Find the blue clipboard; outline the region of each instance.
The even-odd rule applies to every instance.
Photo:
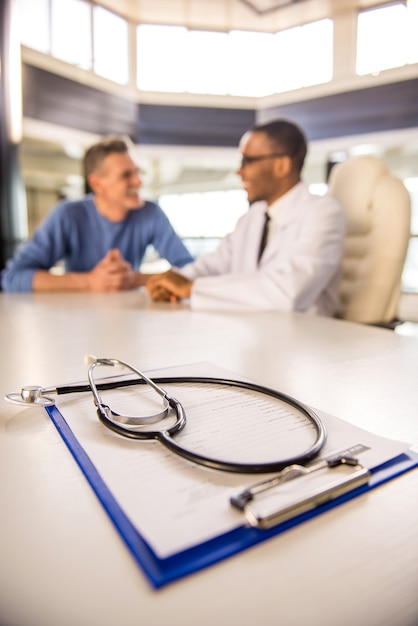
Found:
[[[243,518],[243,526],[165,558],[158,557],[141,535],[138,529],[132,524],[103,480],[87,454],[77,439],[61,413],[55,405],[45,409],[64,441],[135,560],[154,588],[160,588],[169,583],[205,568],[283,532],[307,520],[366,492],[418,466],[418,454],[411,451],[402,454],[371,471],[368,483],[349,491],[310,510],[295,516],[268,529],[262,529],[246,525]]]

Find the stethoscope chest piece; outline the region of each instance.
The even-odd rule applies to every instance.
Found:
[[[56,403],[53,397],[43,395],[44,389],[40,386],[27,386],[22,388],[21,393],[10,393],[6,395],[6,400],[14,404],[23,405],[36,405],[42,407],[52,406]]]

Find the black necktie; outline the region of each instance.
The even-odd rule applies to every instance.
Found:
[[[258,261],[259,263],[263,253],[263,252],[266,246],[268,234],[270,217],[268,213],[266,211],[265,213],[265,220],[262,233],[258,255]]]

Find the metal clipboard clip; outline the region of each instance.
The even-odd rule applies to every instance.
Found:
[[[278,474],[266,480],[259,482],[230,498],[231,504],[245,514],[248,522],[251,526],[266,529],[313,509],[324,503],[340,496],[368,483],[370,476],[369,470],[359,463],[357,459],[348,455],[340,455],[306,466],[294,464],[286,467]]]

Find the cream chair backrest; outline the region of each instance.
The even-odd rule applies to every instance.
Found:
[[[410,233],[410,197],[402,181],[391,174],[383,160],[372,156],[361,156],[351,158],[334,166],[330,173],[328,193],[340,201],[346,212],[347,218],[347,232],[345,240],[341,285],[340,289],[341,309],[338,316],[344,319],[365,323],[389,323],[397,317],[403,267],[406,255]]]

